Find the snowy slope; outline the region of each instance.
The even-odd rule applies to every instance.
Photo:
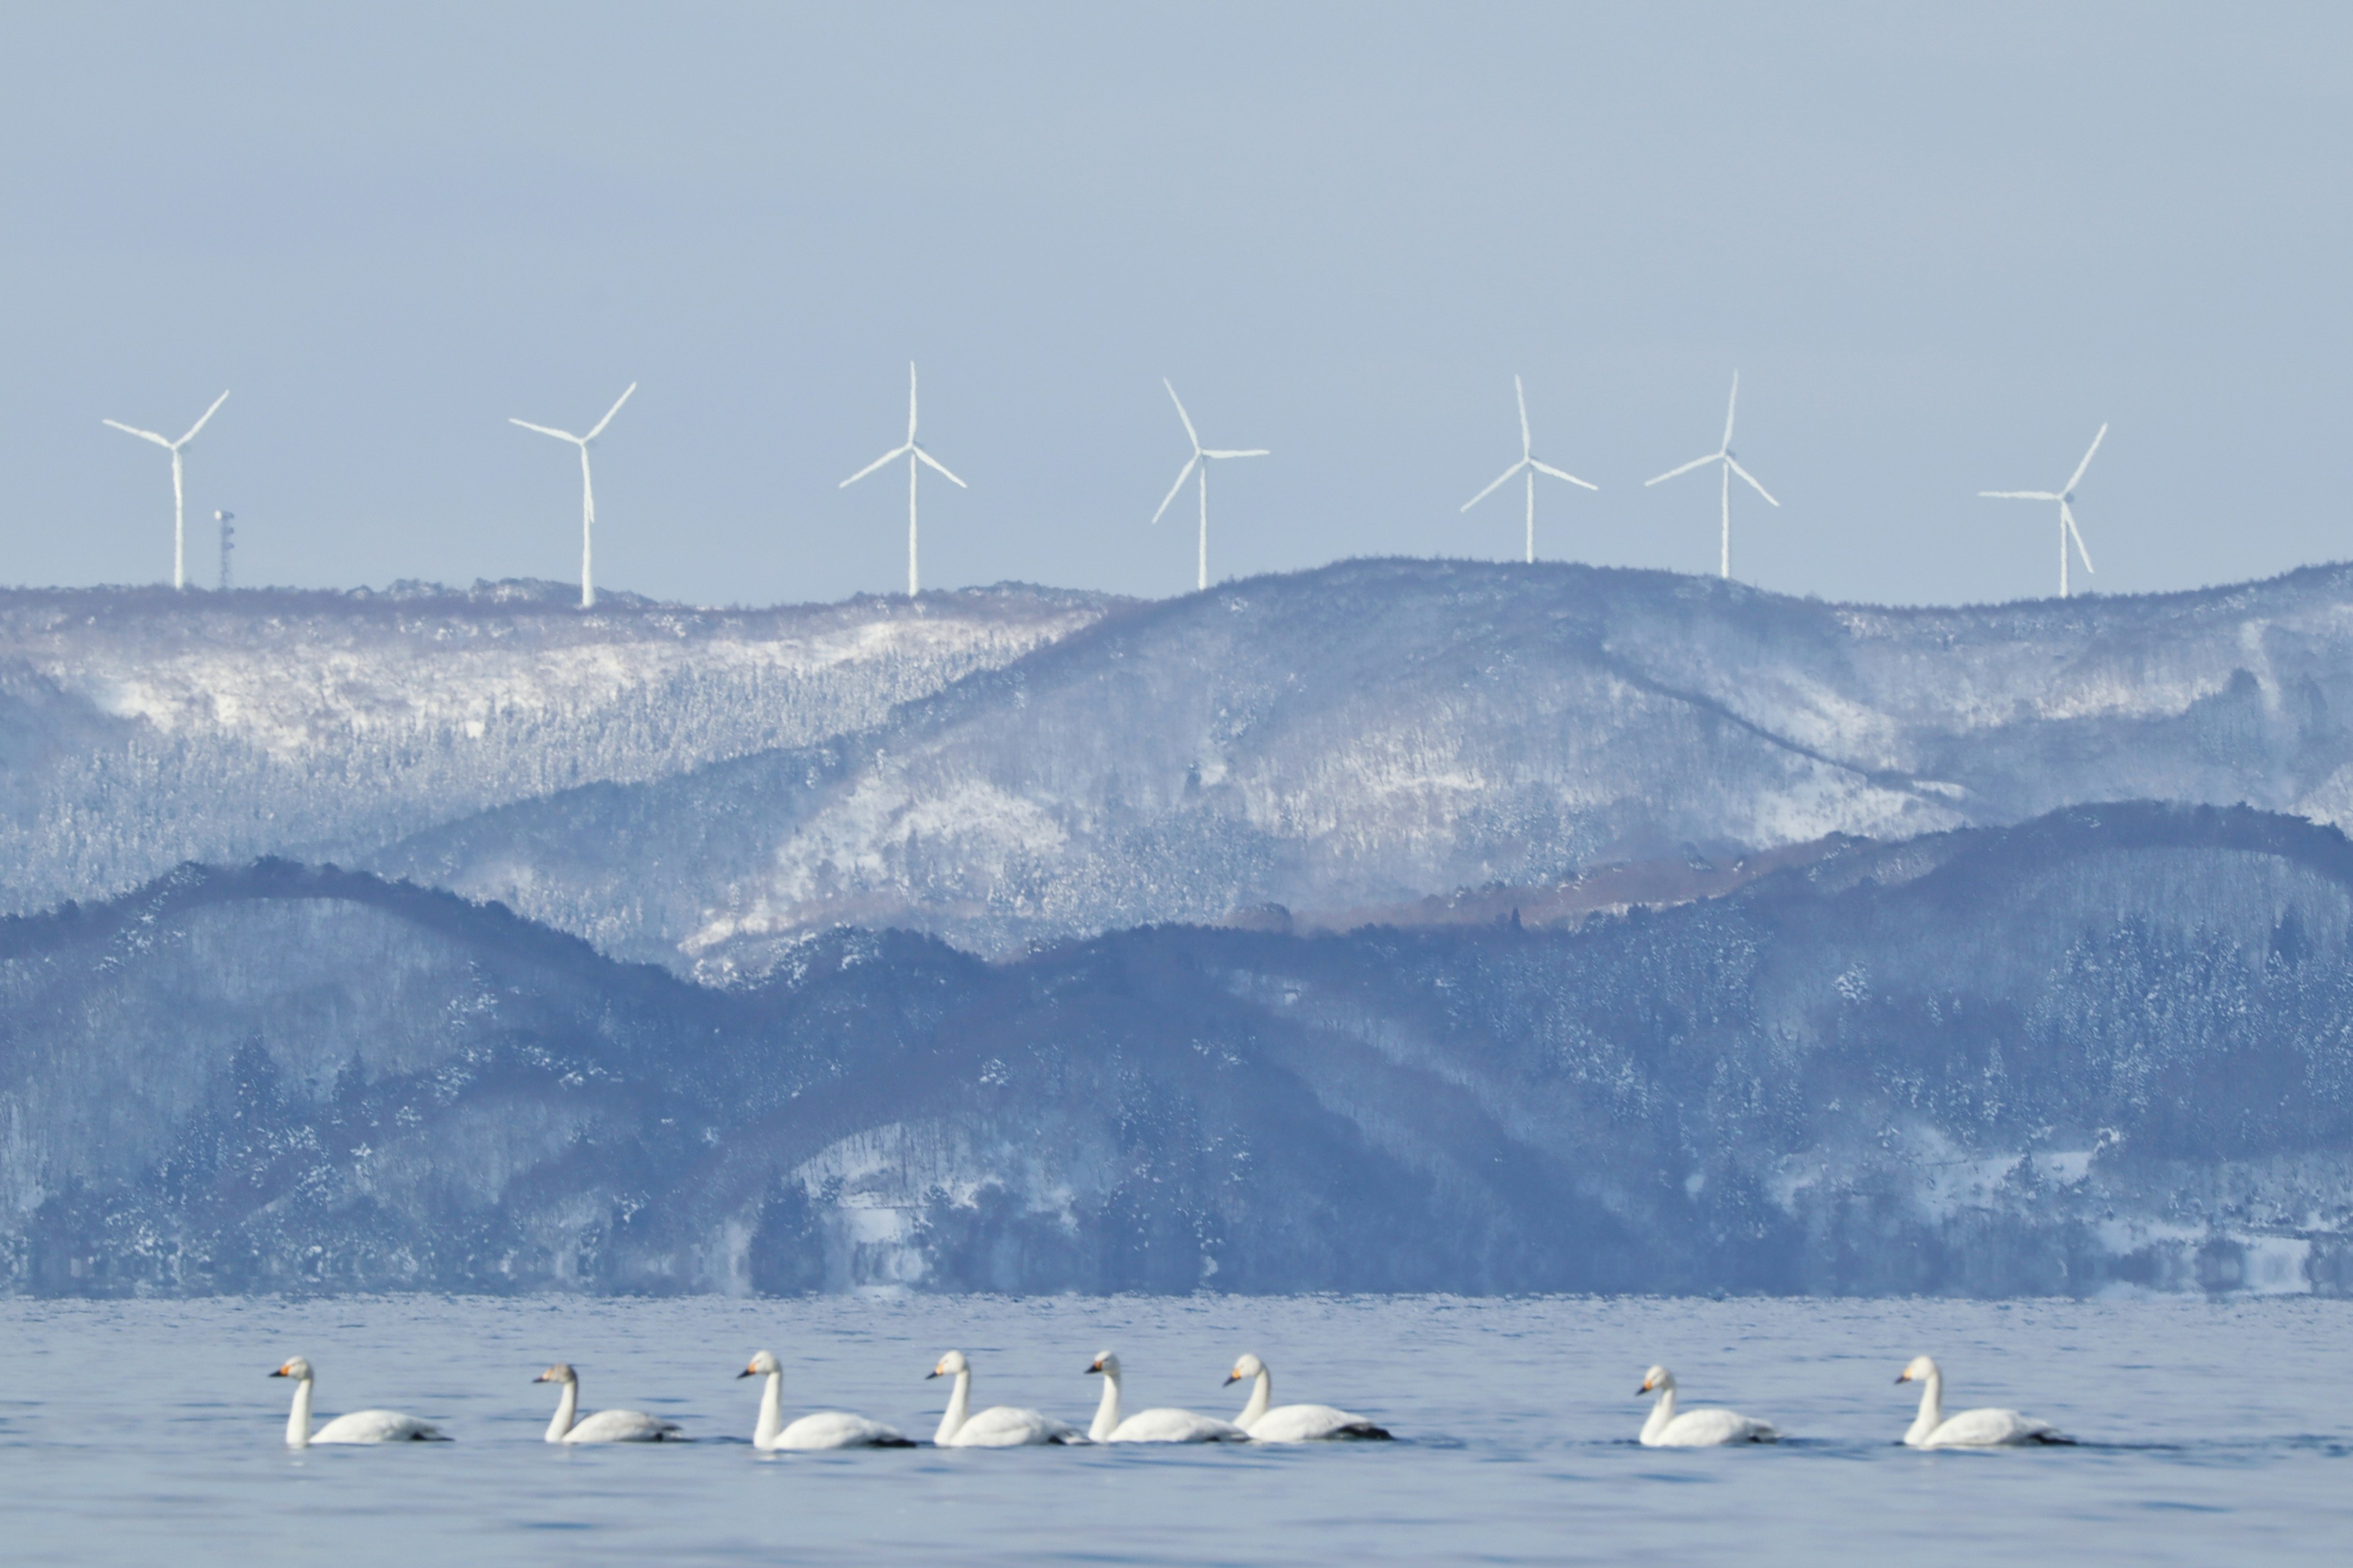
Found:
[[[761,985],[712,991],[448,895],[284,865],[176,876],[111,905],[0,922],[0,1283],[62,1293],[300,1288],[701,1289],[1530,1289],[2036,1293],[2109,1289],[2353,1290],[2353,846],[2333,829],[2258,813],[2122,805],[1837,854],[1706,902],[1546,931],[1502,925],[1311,937],[1177,927],[1123,933],[997,966],[913,934],[838,932],[806,942]]]
[[[621,953],[722,981],[759,973],[807,934],[837,924],[913,927],[989,954],[1162,921],[1217,921],[1237,910],[1278,904],[1305,920],[1493,884],[1544,886],[1624,858],[1733,858],[1841,833],[1882,838],[2025,818],[2069,803],[2129,798],[2253,804],[2332,823],[2353,812],[2353,733],[2340,693],[2353,689],[2353,570],[2329,567],[2227,591],[1948,610],[1888,611],[1779,597],[1713,579],[1550,565],[1359,561],[1134,609],[898,711],[872,733],[738,760],[657,783],[533,801],[421,834],[370,864],[516,908]]]
[[[350,856],[454,816],[597,781],[643,782],[766,748],[801,745],[877,723],[891,708],[1091,623],[1112,600],[1020,587],[762,611],[694,609],[616,595],[584,616],[554,585],[504,584],[460,593],[434,590],[350,595],[257,591],[175,595],[163,590],[0,591],[0,909],[26,910],[117,892],[179,862],[280,852]]]

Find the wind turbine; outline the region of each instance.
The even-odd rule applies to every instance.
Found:
[[[593,608],[593,525],[595,516],[588,446],[597,438],[634,392],[638,384],[633,381],[603,417],[584,437],[512,417],[510,422],[527,429],[575,444],[579,449],[583,478],[584,498],[582,585],[582,609]]]
[[[1722,464],[1722,534],[1720,575],[1729,578],[1729,479],[1736,473],[1769,503],[1778,508],[1778,503],[1751,474],[1738,464],[1729,444],[1733,434],[1739,374],[1736,372],[1733,381],[1725,435],[1717,451],[1684,464],[1645,482],[1647,488],[1711,463]]]
[[[1526,505],[1526,563],[1534,563],[1534,530],[1535,475],[1540,472],[1594,491],[1599,487],[1533,458],[1524,388],[1520,376],[1514,376],[1523,439],[1523,458],[1460,509],[1463,514],[1516,474],[1525,473]]]
[[[2086,471],[2109,426],[2104,422],[2075,471],[2060,492],[1978,492],[1982,499],[2017,499],[2054,501],[2058,504],[2059,541],[2060,597],[2066,598],[2070,595],[2068,546],[2071,537],[2088,574],[2094,571],[2072,513],[2071,503],[2075,487]]]
[[[182,450],[206,424],[229,394],[226,389],[191,428],[175,442],[157,433],[133,427],[110,418],[101,420],[105,425],[163,447],[170,452],[174,496],[174,587],[177,590],[185,588],[185,560],[184,478]]]
[[[1206,486],[1208,461],[1271,455],[1267,449],[1209,449],[1202,447],[1194,426],[1171,383],[1164,376],[1164,384],[1168,390],[1194,449],[1152,521],[1155,525],[1198,466],[1199,473],[1199,523],[1197,588],[1204,590],[1208,587],[1207,561],[1207,516]]]
[[[906,440],[839,484],[839,489],[845,489],[902,457],[907,458],[909,476],[909,596],[913,598],[919,591],[918,565],[917,497],[919,465],[928,465],[961,488],[968,488],[965,482],[930,455],[917,441],[917,380],[915,365],[911,361],[909,424]]]

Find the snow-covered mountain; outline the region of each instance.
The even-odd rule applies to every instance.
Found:
[[[2106,1288],[2353,1289],[2353,846],[2334,829],[2254,812],[2119,805],[1890,846],[1853,845],[1718,899],[1546,930],[1504,923],[1318,936],[1177,927],[1120,933],[996,966],[916,934],[838,931],[803,943],[761,984],[711,990],[449,895],[284,864],[176,875],[121,901],[0,922],[0,1272],[12,1288],[70,1293],[283,1288],[794,1289],[886,1283],[944,1289],[1401,1289],[2068,1292]]]
[[[871,728],[897,705],[1086,626],[1118,602],[1093,595],[1016,587],[757,611],[695,609],[615,595],[583,615],[560,585],[506,583],[459,593],[422,587],[350,595],[271,591],[175,594],[162,590],[0,591],[0,910],[26,910],[123,891],[185,860],[237,860],[270,853],[350,858],[454,816],[597,782],[648,782],[729,758]]]
[[[2023,819],[2073,803],[2136,798],[2257,805],[2333,824],[2353,808],[2353,568],[2314,569],[2263,584],[2191,594],[1938,610],[1883,610],[1780,597],[1715,579],[1576,567],[1377,561],[1238,584],[1119,614],[900,709],[869,732],[737,759],[644,784],[558,794],[421,832],[367,863],[385,872],[495,900],[623,954],[724,982],[761,973],[807,934],[839,924],[921,929],[989,955],[1162,921],[1211,921],[1274,905],[1307,925],[1345,928],[1371,910],[1496,884],[1542,889],[1624,859],[1730,860],[1841,833],[1883,839]]]

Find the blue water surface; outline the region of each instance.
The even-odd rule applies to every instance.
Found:
[[[207,1565],[318,1558],[343,1563],[634,1562],[1111,1563],[2062,1562],[2340,1563],[2353,1557],[2353,1303],[2295,1299],[2063,1302],[1198,1297],[1091,1299],[521,1300],[386,1298],[160,1302],[0,1301],[0,1493],[10,1563]],[[760,1347],[784,1359],[787,1411],[848,1407],[928,1438],[946,1390],[923,1374],[950,1347],[974,1359],[976,1404],[1029,1404],[1084,1426],[1099,1385],[1084,1370],[1100,1349],[1122,1354],[1130,1408],[1169,1403],[1230,1415],[1241,1401],[1220,1384],[1237,1354],[1254,1349],[1275,1368],[1277,1400],[1335,1403],[1392,1426],[1395,1444],[762,1455],[748,1446],[757,1384],[733,1376]],[[1945,1363],[1949,1405],[2012,1405],[2084,1440],[2074,1449],[1916,1454],[1895,1444],[1915,1405],[1894,1373],[1922,1351]],[[289,1452],[281,1446],[289,1388],[266,1373],[298,1352],[316,1363],[320,1416],[380,1404],[443,1423],[456,1443]],[[1675,1369],[1687,1403],[1723,1403],[1778,1423],[1793,1439],[1772,1448],[1658,1452],[1633,1444],[1644,1407],[1633,1391],[1652,1361]],[[679,1420],[698,1441],[681,1446],[564,1450],[540,1441],[554,1397],[530,1379],[557,1358],[580,1368],[586,1409],[626,1405]]]

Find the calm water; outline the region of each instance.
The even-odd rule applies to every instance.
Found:
[[[2353,1545],[2353,1303],[2299,1300],[2028,1303],[1213,1298],[1179,1300],[665,1301],[417,1300],[90,1304],[1,1301],[0,1486],[9,1562],[223,1564],[310,1556],[353,1563],[610,1562],[1359,1563],[1982,1561],[2344,1563]],[[785,1359],[787,1411],[839,1405],[928,1436],[946,1391],[922,1375],[948,1347],[975,1358],[976,1404],[1029,1403],[1084,1425],[1097,1385],[1082,1370],[1099,1348],[1122,1352],[1131,1408],[1175,1403],[1231,1415],[1222,1374],[1239,1352],[1255,1348],[1275,1367],[1277,1399],[1334,1402],[1389,1423],[1404,1442],[1281,1449],[1140,1447],[764,1456],[748,1447],[757,1385],[732,1375],[762,1346]],[[2075,1450],[1919,1455],[1894,1446],[1915,1404],[1894,1373],[1923,1349],[1946,1363],[1949,1405],[2012,1404],[2086,1440]],[[318,1364],[321,1415],[382,1403],[444,1423],[458,1443],[288,1454],[280,1445],[290,1389],[265,1373],[298,1351]],[[1656,1359],[1676,1370],[1687,1402],[1722,1402],[1778,1422],[1797,1439],[1778,1448],[1662,1453],[1636,1447],[1641,1371]],[[581,1367],[586,1408],[631,1405],[683,1421],[693,1445],[564,1451],[538,1440],[554,1399],[529,1379],[559,1357]]]

